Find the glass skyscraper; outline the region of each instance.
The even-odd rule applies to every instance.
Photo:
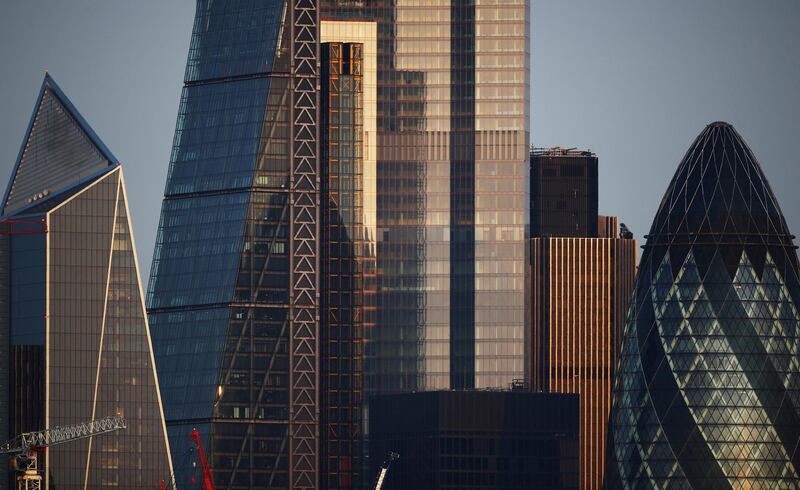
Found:
[[[646,241],[628,319],[616,379],[609,433],[606,488],[798,488],[800,484],[800,317],[800,270],[793,240],[777,202],[752,151],[730,125],[718,122],[707,126],[687,152],[663,198]]]
[[[3,435],[17,436],[21,433],[86,422],[112,415],[122,415],[128,423],[125,430],[50,447],[38,458],[44,488],[79,489],[112,486],[122,488],[156,488],[162,480],[170,480],[172,467],[143,299],[121,165],[48,74],[44,81],[2,205],[0,221],[0,338],[9,341],[0,355],[4,367],[0,405],[9,412],[2,414]],[[3,466],[1,488],[10,483]]]
[[[318,241],[318,12],[315,0],[198,0],[147,297],[166,420],[176,460],[188,450],[187,434],[196,426],[209,455],[216,484],[221,488],[316,488],[318,484]],[[188,484],[190,464],[176,465],[177,484]]]
[[[364,47],[363,43],[328,42],[322,44],[321,165],[321,233],[320,358],[321,480],[322,488],[360,488],[362,483],[362,426],[364,345],[367,331],[374,326],[376,289],[374,236],[368,228],[365,207],[364,128]]]
[[[377,89],[377,273],[379,288],[376,325],[367,344],[366,390],[373,392],[504,386],[523,375],[525,229],[528,218],[528,178],[529,6],[526,0],[423,2],[416,0],[321,0],[321,15],[324,20],[371,20],[377,23],[378,84]]]
[[[603,481],[607,421],[610,411],[613,379],[621,336],[636,270],[637,243],[616,217],[598,216],[598,157],[591,152],[572,149],[551,148],[531,150],[531,225],[529,291],[530,339],[527,344],[526,377],[536,390],[580,394],[580,489],[589,490],[601,489]]]

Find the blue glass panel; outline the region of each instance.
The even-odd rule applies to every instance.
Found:
[[[249,198],[248,192],[165,200],[162,209],[162,216],[156,242],[147,301],[148,309],[193,305],[225,303],[230,301],[233,294],[238,268]]]
[[[44,233],[32,235],[12,235],[11,246],[13,259],[11,263],[11,324],[11,345],[44,345],[45,321],[45,274],[46,246]]]
[[[259,148],[259,140],[263,123],[269,83],[268,77],[221,84],[211,84],[188,87],[183,90],[177,122],[166,193],[168,195],[247,187],[251,184],[254,165]]]
[[[187,82],[230,77],[249,74],[269,72],[272,68],[276,47],[276,43],[284,10],[285,0],[228,0],[223,2],[210,0],[199,0],[188,58],[185,78]]]
[[[170,312],[149,314],[150,325],[165,417],[168,422],[190,419],[210,418],[217,387],[221,354],[225,344],[230,311],[227,307],[213,309]]]

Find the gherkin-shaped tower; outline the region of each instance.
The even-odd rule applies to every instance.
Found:
[[[606,477],[606,488],[799,488],[800,482],[800,340],[798,336],[800,289],[797,258],[791,235],[771,189],[752,152],[732,126],[719,122],[708,125],[687,152],[664,196],[646,241],[624,336],[614,392],[609,437]]]

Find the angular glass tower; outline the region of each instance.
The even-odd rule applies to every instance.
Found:
[[[48,448],[41,459],[45,488],[71,489],[113,486],[124,488],[156,488],[160,481],[170,479],[172,468],[152,349],[141,288],[121,166],[50,77],[46,76],[4,200],[0,222],[0,305],[0,338],[9,340],[8,350],[0,354],[8,374],[0,398],[9,401],[9,413],[0,420],[11,435],[93,420],[118,413],[127,419],[127,430]]]
[[[700,134],[682,161],[662,201],[644,247],[616,379],[609,435],[606,481],[608,488],[797,488],[800,484],[800,329],[798,261],[790,232],[759,164],[738,133],[727,123],[712,123]]]
[[[176,460],[188,450],[187,435],[195,426],[201,433],[219,488],[317,488],[318,433],[318,245],[318,25],[316,0],[198,0],[149,286],[147,300],[167,424]],[[191,464],[175,463],[178,485],[188,483]]]

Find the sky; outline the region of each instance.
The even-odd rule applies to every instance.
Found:
[[[600,213],[619,216],[639,239],[647,232],[668,183],[688,147],[706,124],[720,119],[732,123],[755,152],[792,230],[800,233],[800,167],[794,142],[800,135],[800,4],[797,0],[663,0],[531,0],[531,138],[533,145],[590,148],[600,159]],[[142,276],[147,281],[164,189],[194,12],[194,0],[0,0],[0,183],[5,187],[21,144],[45,70],[49,71],[96,132],[123,164]]]

